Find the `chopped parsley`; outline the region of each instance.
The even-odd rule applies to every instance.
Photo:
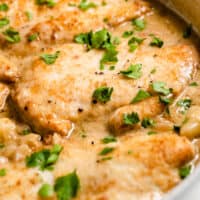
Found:
[[[54,64],[60,53],[60,51],[56,51],[56,53],[54,54],[44,54],[39,57],[47,64],[50,65],[50,64]]]
[[[6,41],[10,42],[11,43],[17,43],[21,41],[21,39],[19,33],[19,32],[12,28],[10,28],[6,29],[3,33],[3,34],[5,37]]]
[[[66,175],[67,176],[58,177],[55,182],[54,189],[56,193],[57,197],[58,200],[70,200],[75,197],[77,196],[78,191],[80,187],[80,181],[78,176],[77,175],[76,171],[73,172]]]
[[[166,87],[166,83],[162,82],[161,82],[157,81],[159,82],[154,82],[152,83],[152,87],[153,91],[157,92],[157,93],[165,95],[169,95],[171,93],[171,89],[167,88]]]
[[[8,11],[9,9],[8,5],[5,3],[1,3],[0,6],[0,11]]]
[[[0,144],[0,149],[5,147],[5,145],[1,143]]]
[[[137,124],[140,120],[138,114],[135,112],[130,113],[132,114],[123,114],[123,123],[126,125],[132,125]]]
[[[104,64],[108,64],[117,62],[118,60],[117,56],[118,52],[116,49],[116,48],[115,44],[119,42],[115,39],[113,40],[110,33],[105,29],[103,29],[96,32],[91,31],[91,32],[86,33],[82,33],[78,35],[75,36],[74,41],[77,43],[81,44],[85,44],[87,45],[87,49],[89,50],[94,48],[95,49],[105,50],[103,56],[100,61],[100,69],[104,69]]]
[[[188,38],[191,36],[192,32],[192,25],[191,24],[187,26],[183,32],[183,38],[187,39]]]
[[[145,99],[150,97],[152,95],[148,92],[143,90],[139,90],[135,97],[132,99],[131,103],[136,103],[141,101]]]
[[[134,52],[139,45],[140,44],[145,40],[145,38],[141,38],[133,36],[128,42],[129,47],[129,51],[132,52]]]
[[[190,166],[192,165],[187,165],[189,166],[184,166],[179,169],[179,175],[181,179],[183,179],[187,177],[191,172],[192,167]]]
[[[37,39],[38,38],[38,34],[36,33],[33,34],[29,36],[28,37],[28,41],[31,42]]]
[[[79,3],[78,8],[84,11],[85,11],[91,8],[95,8],[98,6],[96,4],[92,2],[88,2],[87,0],[81,0],[80,5]]]
[[[117,139],[115,137],[111,136],[107,137],[106,137],[101,140],[102,143],[106,144],[110,143],[117,142]]]
[[[145,19],[138,19],[140,18],[132,20],[132,25],[134,25],[137,31],[141,31],[145,29],[146,24],[144,20]]]
[[[108,154],[112,152],[113,150],[114,152],[114,148],[112,147],[106,147],[98,154],[102,156],[103,156]]]
[[[158,133],[154,131],[150,131],[146,134],[149,135],[153,135]]]
[[[24,129],[21,134],[23,135],[27,135],[31,133],[31,130],[29,129]]]
[[[142,75],[141,68],[142,70],[142,64],[137,64],[133,65],[131,64],[127,70],[121,71],[119,72],[126,77],[134,79],[139,79]]]
[[[169,97],[163,96],[159,96],[159,98],[160,102],[166,105],[170,104],[171,102],[172,104],[173,99]]]
[[[58,159],[59,155],[62,150],[62,148],[61,146],[57,144],[58,145],[54,145],[52,149],[45,149],[38,152],[36,152],[32,154],[31,155],[26,157],[26,166],[29,167],[38,167],[42,170],[49,169],[47,170],[52,170],[54,165]]]
[[[118,50],[117,52],[116,47],[112,44],[109,44],[105,45],[105,53],[103,55],[102,59],[100,61],[100,69],[103,70],[104,68],[104,64],[115,63],[118,61],[118,57],[117,59]]]
[[[190,107],[192,102],[191,99],[182,99],[177,102],[177,106],[182,107],[184,111],[188,110]]]
[[[35,0],[35,3],[38,5],[45,5],[49,7],[54,7],[56,3],[54,0]]]
[[[197,82],[193,82],[188,85],[190,86],[198,86],[198,83]]]
[[[152,40],[149,45],[152,46],[153,46],[161,48],[163,46],[164,42],[159,38],[155,36],[152,36]]]
[[[44,198],[51,197],[53,195],[54,191],[54,190],[53,186],[52,186],[48,184],[43,184],[39,190],[38,193],[40,197]]]
[[[100,87],[96,89],[93,93],[92,97],[93,101],[97,101],[103,103],[104,103],[108,102],[111,98],[112,92],[113,92],[113,88],[105,87]]]
[[[0,21],[0,28],[1,28],[9,24],[9,19],[5,17],[3,18],[1,18]]]
[[[146,128],[154,126],[155,123],[153,119],[148,118],[144,118],[141,123],[142,127]]]
[[[1,169],[0,170],[0,176],[2,177],[6,175],[6,170],[7,169],[3,168]]]
[[[31,12],[27,11],[26,10],[25,14],[30,22],[31,19],[32,21],[33,16]]]
[[[133,36],[133,31],[125,31],[122,36],[123,38],[127,38],[131,36],[132,34]]]

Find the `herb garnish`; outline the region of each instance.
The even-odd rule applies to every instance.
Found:
[[[0,21],[0,28],[1,28],[9,24],[9,19],[5,17],[3,18],[1,18]]]
[[[123,114],[123,123],[126,125],[132,125],[137,124],[140,120],[138,114],[139,113],[133,112],[130,114],[125,113],[127,114]]]
[[[0,3],[0,11],[8,11],[9,9],[8,5],[6,3],[2,3],[1,5]]]
[[[11,43],[17,43],[21,41],[21,39],[19,33],[19,32],[12,28],[10,28],[6,29],[3,33],[3,35],[4,35],[6,40]]]
[[[54,7],[56,3],[54,0],[35,0],[35,3],[39,5],[45,5],[49,7]]]
[[[137,31],[141,31],[145,29],[146,24],[144,20],[145,19],[138,19],[140,18],[132,20],[132,25],[134,25]]]
[[[0,175],[1,177],[6,175],[6,170],[7,169],[3,168],[1,169],[0,170]]]
[[[167,88],[166,87],[166,83],[157,81],[158,82],[153,82],[152,85],[152,89],[156,92],[160,94],[167,95],[169,95],[171,93],[171,89]]]
[[[104,103],[108,102],[111,98],[112,92],[113,92],[113,88],[105,87],[100,87],[98,88],[93,92],[92,99],[102,103]]]
[[[56,191],[57,199],[60,200],[70,200],[75,197],[77,196],[78,191],[80,187],[80,181],[78,176],[77,175],[76,171],[75,171],[71,173],[70,173],[65,176],[60,177],[56,179],[54,187],[55,193]]]
[[[161,48],[163,46],[164,42],[159,38],[153,35],[152,36],[152,40],[149,45],[152,46],[153,46]]]
[[[44,198],[51,197],[53,195],[54,191],[54,190],[53,186],[52,186],[48,184],[43,184],[39,190],[38,193],[40,197]]]
[[[112,152],[113,150],[114,152],[114,148],[112,147],[106,147],[98,154],[102,156],[103,156],[108,154]]]
[[[47,170],[52,170],[54,165],[58,159],[59,155],[62,150],[62,148],[61,146],[57,144],[58,145],[54,145],[52,149],[45,149],[38,152],[36,152],[27,157],[26,158],[26,166],[29,167],[38,167],[42,170],[49,169]]]
[[[85,11],[91,8],[96,8],[97,6],[95,3],[91,2],[87,2],[87,0],[81,0],[80,5],[79,3],[78,8],[84,11]]]
[[[191,99],[182,99],[177,102],[177,106],[182,107],[184,111],[188,110],[190,107],[192,102]]]
[[[54,64],[60,53],[60,51],[56,51],[56,53],[54,54],[42,54],[40,57],[46,64],[51,65],[49,64]]]
[[[127,70],[121,71],[120,72],[121,74],[129,78],[135,79],[139,79],[142,75],[141,68],[142,70],[142,64],[137,64],[133,65],[131,64]]]
[[[184,166],[179,169],[179,175],[181,179],[183,179],[187,177],[190,173],[192,168],[191,165],[186,165],[188,166]]]
[[[101,140],[102,143],[106,144],[116,142],[117,140],[115,137],[111,136],[107,137],[106,137]]]
[[[142,127],[146,128],[154,126],[155,123],[154,120],[147,117],[148,118],[145,118],[143,119],[141,124],[142,126]]]
[[[141,101],[145,99],[150,97],[152,95],[148,92],[143,90],[139,90],[135,97],[132,99],[131,103],[136,103]]]

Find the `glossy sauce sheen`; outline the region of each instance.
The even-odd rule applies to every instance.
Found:
[[[98,7],[83,11],[67,3],[81,3],[78,1],[58,0],[55,7],[39,6],[32,1],[24,0],[4,0],[10,7],[9,12],[0,12],[0,18],[7,16],[10,20],[10,25],[20,32],[21,42],[14,44],[9,44],[1,32],[7,28],[2,28],[0,35],[0,124],[0,144],[4,145],[0,150],[0,169],[5,168],[7,172],[6,176],[0,177],[0,200],[39,200],[38,191],[43,183],[48,183],[53,185],[56,178],[68,174],[76,169],[81,186],[75,199],[80,200],[160,200],[167,192],[180,183],[179,169],[190,162],[194,168],[198,161],[199,139],[200,120],[195,117],[200,115],[200,94],[198,40],[196,36],[185,39],[182,35],[186,25],[174,15],[160,6],[150,2],[135,0],[108,0],[106,5],[102,6],[102,1],[94,0]],[[99,70],[99,63],[104,51],[93,49],[87,52],[85,46],[74,42],[74,36],[81,33],[100,30],[105,28],[114,36],[120,38],[120,43],[117,47],[118,53],[118,61],[115,65],[115,69],[110,71],[107,65],[103,71]],[[25,160],[26,156],[45,148],[50,148],[54,144],[60,144],[63,149],[52,171],[42,171],[37,168],[27,168]],[[170,114],[166,114],[166,107],[160,102],[157,94],[136,104],[129,104],[140,89],[150,90],[149,85],[155,81],[161,81],[166,83],[166,87],[173,88],[174,98],[168,109]],[[155,127],[143,128],[140,124],[124,128],[122,115],[136,111],[141,119],[148,117],[155,121]],[[92,103],[92,95],[94,90],[101,86],[114,87],[111,100],[106,103]],[[119,72],[127,69],[130,65],[142,63],[142,76],[136,80],[123,77]],[[123,32],[133,30],[135,36],[145,39],[134,52],[129,52],[128,39],[122,37]],[[54,64],[48,65],[41,60],[40,55],[44,53],[52,54],[60,50],[60,54]],[[139,17],[145,20],[145,29],[141,31],[136,31],[130,20]],[[149,34],[153,34],[165,42],[162,48],[149,46],[152,38]],[[190,108],[183,113],[177,102],[182,99],[191,99]],[[114,135],[118,141],[104,145],[100,140],[110,135]],[[98,155],[106,147],[111,147],[115,149],[106,156]],[[36,32],[40,35],[34,42],[27,42],[27,37]],[[24,13],[28,11],[32,12],[33,18],[29,21]],[[173,126],[181,126],[180,134],[175,133]],[[32,128],[31,134],[22,135],[23,131]],[[57,199],[55,193],[50,199]],[[149,131],[156,133],[149,136]]]

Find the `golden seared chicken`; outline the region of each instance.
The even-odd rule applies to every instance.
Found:
[[[200,136],[200,94],[198,41],[192,30],[170,13],[160,6],[150,1],[137,0],[0,0],[0,184],[0,200],[39,200],[43,199],[56,200],[161,200],[164,194],[173,188],[191,173],[198,161],[196,159],[199,152],[199,139],[192,140]]]

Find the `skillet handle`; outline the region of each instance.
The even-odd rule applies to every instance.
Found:
[[[194,32],[195,31],[200,37],[200,0],[159,0],[160,2],[169,8],[184,19],[188,24],[192,24]]]

